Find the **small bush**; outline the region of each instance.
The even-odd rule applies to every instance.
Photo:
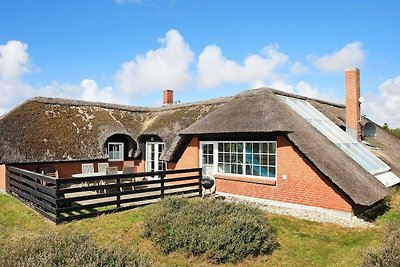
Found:
[[[205,257],[218,263],[233,262],[237,262],[249,256],[257,256],[261,254],[270,254],[277,245],[276,234],[267,221],[265,214],[259,209],[240,204],[227,203],[219,200],[206,200],[179,198],[169,198],[151,206],[146,210],[144,218],[144,236],[149,237],[154,243],[159,244],[164,253],[168,253],[173,251],[182,250],[194,255],[204,255]]]
[[[144,266],[150,266],[148,260],[135,252],[129,252],[118,249],[102,248],[98,247],[86,236],[81,235],[77,233],[53,233],[11,241],[0,251],[0,266],[7,266],[11,267],[16,266],[61,266],[65,267],[74,266],[135,266],[139,267]]]
[[[376,250],[366,253],[363,264],[364,267],[387,267],[400,266],[400,224],[396,224],[391,226],[387,237],[381,246]]]

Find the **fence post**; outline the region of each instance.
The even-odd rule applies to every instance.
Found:
[[[202,194],[202,186],[201,182],[202,176],[202,170],[200,167],[198,172],[199,186],[199,195],[201,198]]]
[[[120,200],[121,186],[121,178],[117,178],[116,180],[117,190],[117,194],[116,198],[117,202],[117,208],[120,208],[121,204],[120,202],[121,198]]]
[[[63,198],[64,197],[60,197],[60,193],[59,191],[60,187],[60,183],[58,179],[56,182],[55,188],[56,190],[55,207],[56,211],[54,215],[55,215],[55,223],[58,223],[59,221],[60,214],[58,200]]]
[[[164,197],[164,192],[165,188],[164,187],[165,184],[164,183],[165,174],[161,174],[160,176],[161,182],[161,199],[165,198]]]

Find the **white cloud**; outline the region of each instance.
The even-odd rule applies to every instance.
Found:
[[[117,84],[117,88],[130,95],[144,95],[150,91],[158,91],[167,88],[175,89],[180,89],[188,85],[191,79],[189,68],[194,56],[188,45],[178,31],[174,30],[170,30],[166,34],[165,38],[159,39],[162,47],[158,49],[149,51],[144,55],[137,55],[134,61],[130,61],[123,63],[116,75]]]
[[[31,61],[27,50],[29,45],[19,41],[9,41],[5,44],[0,46],[0,115],[6,112],[14,106],[30,97],[37,96],[59,97],[68,98],[78,98],[86,100],[119,103],[127,103],[127,98],[118,97],[115,91],[112,87],[107,87],[100,89],[95,81],[91,80],[83,80],[80,85],[61,83],[54,81],[47,85],[42,87],[35,88],[26,83],[23,79],[24,75],[30,72],[32,68]]]
[[[336,103],[340,102],[337,97],[335,93],[329,90],[322,90],[319,88],[310,84],[306,83],[305,81],[301,81],[294,85],[284,80],[280,80],[278,81],[274,81],[269,84],[268,87],[279,90],[308,97],[311,98],[322,99],[327,101],[336,102]]]
[[[19,41],[14,41],[9,41],[4,45],[0,45],[0,80],[4,81],[13,82],[20,80],[21,76],[26,73],[30,71],[30,60],[27,51],[28,45]]]
[[[32,90],[30,86],[25,84],[22,80],[23,75],[31,71],[31,66],[30,59],[27,50],[28,46],[26,44],[19,41],[9,41],[5,44],[0,46],[0,109],[4,111],[8,109],[15,104],[15,98],[24,98],[30,94]]]
[[[248,56],[242,65],[232,60],[227,59],[223,56],[221,48],[216,45],[208,45],[199,56],[197,70],[198,68],[198,86],[204,88],[211,88],[219,86],[225,83],[240,83],[247,82],[251,84],[256,82],[260,85],[260,81],[264,82],[266,80],[280,80],[282,76],[276,73],[276,68],[284,64],[288,61],[288,56],[278,51],[279,45],[275,44],[265,47],[261,53]]]
[[[354,67],[358,67],[364,62],[366,55],[362,48],[362,43],[358,41],[347,44],[338,51],[335,51],[331,54],[318,57],[319,56],[309,55],[308,54],[307,59],[319,69],[325,72],[341,72],[348,68]]]
[[[104,102],[113,103],[122,103],[127,104],[127,100],[117,96],[115,93],[114,89],[110,86],[100,89],[96,81],[88,79],[84,79],[80,84],[83,89],[81,97],[83,100],[90,101]]]
[[[365,100],[363,103],[362,108],[365,115],[381,125],[386,122],[391,128],[395,128],[400,127],[400,118],[399,114],[400,106],[400,75],[396,77],[387,80],[379,86],[380,91],[380,95],[373,94],[369,94],[365,96]]]
[[[290,85],[287,81],[281,80],[277,81],[274,81],[269,84],[268,87],[279,90],[284,91],[290,93],[294,93],[294,88],[295,88],[291,83]]]
[[[256,80],[251,82],[250,83],[250,88],[256,88],[267,87],[267,83],[266,85],[265,81],[261,80]]]
[[[312,98],[316,98],[321,97],[321,95],[320,91],[317,87],[313,87],[313,86],[303,81],[300,81],[296,86],[296,93],[298,93],[298,94]]]
[[[308,72],[309,70],[309,68],[307,66],[300,62],[296,62],[292,65],[291,69],[291,73],[296,74],[303,74]]]

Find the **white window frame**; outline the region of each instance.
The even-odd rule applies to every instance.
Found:
[[[124,143],[122,142],[108,142],[107,147],[108,161],[124,161]],[[115,158],[113,159],[110,158],[110,145],[115,145],[119,146],[119,155],[120,157],[116,159]]]
[[[154,161],[154,172],[161,171],[163,171],[158,169],[159,165],[159,163],[165,164],[165,170],[167,170],[167,162],[160,160],[159,157],[160,153],[159,152],[159,145],[163,145],[163,149],[165,149],[165,143],[163,142],[146,142],[146,149],[145,154],[146,152],[145,168],[146,172],[151,172],[151,170],[149,170],[149,166],[148,149],[148,145],[154,145],[154,156],[155,154]]]
[[[214,166],[214,174],[229,175],[229,176],[244,177],[262,179],[276,180],[278,176],[278,151],[277,142],[275,141],[200,141],[199,156],[199,167],[201,168],[203,167],[202,158],[203,152],[202,145],[205,144],[214,144],[214,158],[213,162]],[[276,148],[275,153],[275,177],[248,175],[246,173],[246,156],[245,147],[246,143],[274,143]],[[243,161],[242,174],[235,174],[231,173],[219,172],[218,167],[218,143],[243,143]]]

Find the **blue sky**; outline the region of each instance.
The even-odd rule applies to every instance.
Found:
[[[168,88],[175,89],[175,100],[185,102],[235,94],[246,89],[264,86],[339,102],[344,102],[344,69],[358,66],[361,70],[362,95],[365,99],[362,112],[380,123],[387,122],[394,127],[400,127],[400,89],[400,1],[165,1],[148,0],[54,1],[34,1],[0,0],[0,107],[1,114],[30,97],[37,96],[63,97],[96,101],[114,102],[142,106],[160,106],[162,89]]]

